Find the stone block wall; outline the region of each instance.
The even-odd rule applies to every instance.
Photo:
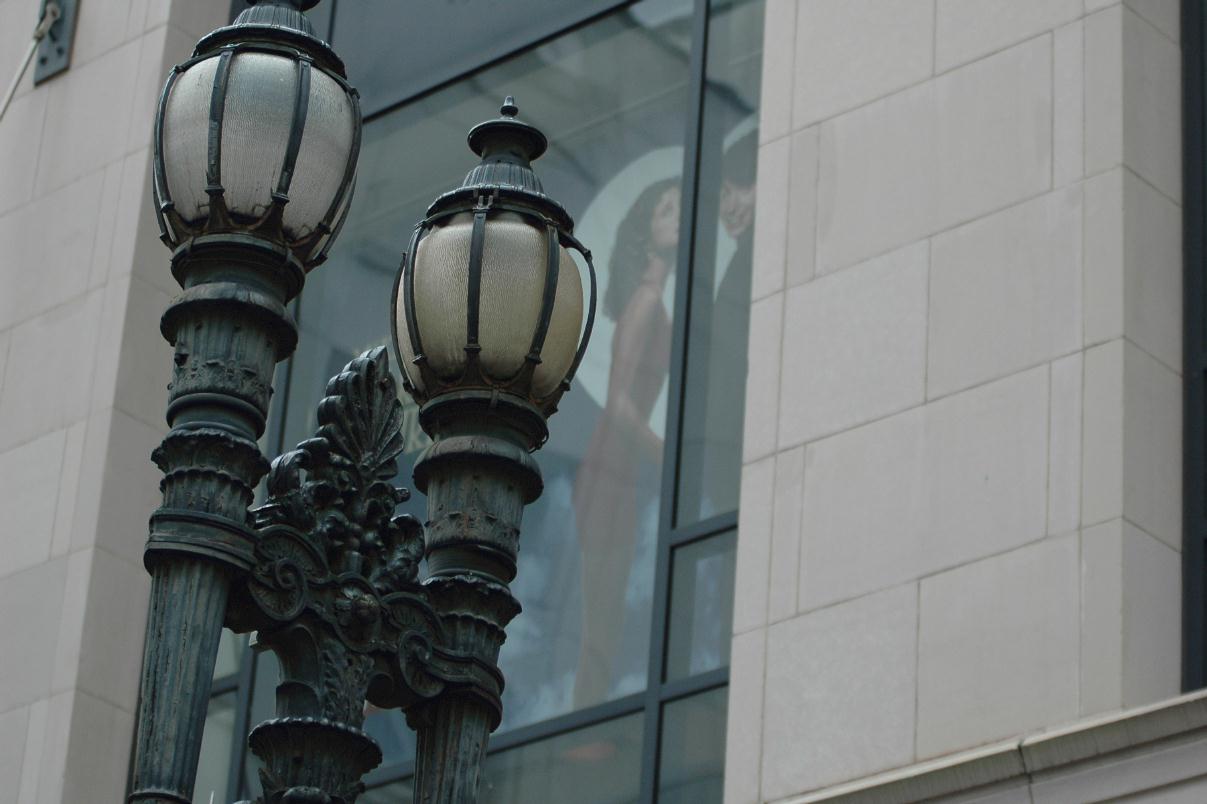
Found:
[[[781,799],[1109,711],[1170,697],[1179,693],[1181,580],[1181,175],[1179,2],[1171,0],[767,0],[753,300],[726,768],[726,801],[733,804]]]
[[[159,317],[176,287],[168,270],[168,253],[159,242],[150,199],[150,150],[152,117],[168,68],[189,55],[198,37],[225,21],[228,0],[82,0],[70,70],[35,88],[31,68],[0,127],[0,510],[3,514],[0,583],[0,804],[124,800],[136,702],[149,581],[140,561],[148,516],[158,502],[158,474],[148,456],[165,431],[163,415],[172,350],[157,335]],[[0,83],[8,86],[40,12],[38,0],[0,0]]]

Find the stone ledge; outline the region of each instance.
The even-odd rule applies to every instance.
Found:
[[[1069,766],[1201,730],[1207,729],[1207,690],[1202,690],[1146,706],[1080,721],[1066,726],[930,760],[781,801],[785,804],[904,804],[967,792],[1008,781],[1027,782],[1035,774]]]

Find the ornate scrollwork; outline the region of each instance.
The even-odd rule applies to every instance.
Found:
[[[415,583],[423,547],[421,525],[409,516],[394,516],[395,507],[409,498],[409,492],[388,483],[397,473],[397,457],[402,451],[402,412],[383,346],[354,359],[326,388],[326,395],[317,408],[319,427],[314,436],[274,461],[268,477],[269,503],[256,511],[258,527],[287,526],[305,535],[335,571],[363,574],[383,595]]]
[[[258,631],[258,645],[277,654],[281,668],[277,717],[254,729],[250,745],[265,763],[263,804],[316,801],[351,804],[360,788],[358,779],[380,761],[381,751],[362,729],[366,700],[379,708],[413,710],[450,690],[460,690],[486,703],[497,726],[503,680],[494,664],[455,648],[449,636],[468,615],[458,604],[446,578],[419,584],[418,573],[424,549],[424,529],[413,517],[393,513],[409,494],[391,484],[403,446],[401,407],[384,349],[378,347],[357,358],[329,382],[319,408],[316,434],[273,462],[267,481],[268,502],[253,512],[256,531],[253,565],[228,606],[228,624],[239,631]],[[459,586],[507,610],[496,613],[506,621],[519,607],[502,586],[462,578]]]

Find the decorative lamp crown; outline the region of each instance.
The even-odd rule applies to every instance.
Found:
[[[562,205],[546,194],[530,164],[548,148],[545,134],[519,118],[513,97],[506,98],[499,117],[477,125],[468,134],[469,147],[481,158],[459,187],[436,198],[415,230],[394,288],[394,340],[407,389],[421,405],[452,392],[498,399],[500,393],[537,411],[543,419],[552,414],[580,364],[593,326],[596,303],[596,279],[590,253],[573,237],[573,221]],[[583,281],[571,249],[582,255],[589,278],[585,327]]]

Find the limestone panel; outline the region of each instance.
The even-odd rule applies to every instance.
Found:
[[[943,72],[955,66],[1045,32],[1081,16],[1083,10],[1081,0],[947,0],[937,0],[936,15],[936,72]]]
[[[1180,373],[1182,358],[1182,269],[1181,208],[1127,168],[1116,168],[1089,179],[1085,185],[1085,336],[1088,344],[1124,336],[1174,371]]]
[[[1050,186],[1052,159],[1052,44],[1046,35],[965,66],[823,124],[820,157],[818,272],[834,270],[1040,193]]]
[[[135,716],[109,703],[82,692],[75,692],[70,727],[70,739],[63,788],[63,801],[120,801],[125,794],[129,762],[130,742],[125,736],[133,733]],[[115,735],[122,735],[122,739],[114,739]]]
[[[784,297],[782,293],[753,303],[751,308],[743,440],[743,460],[749,462],[772,453],[776,448],[779,413],[779,396],[783,309]]]
[[[1088,715],[1117,710],[1122,707],[1123,647],[1123,520],[1116,519],[1084,529],[1081,536],[1081,567],[1080,714]]]
[[[73,68],[46,86],[47,102],[42,151],[55,157],[40,160],[36,188],[38,194],[60,188],[111,163],[125,154],[135,95],[129,89],[131,77],[137,74],[141,47],[137,40],[114,49],[86,64]],[[88,131],[90,136],[80,136],[81,131]]]
[[[1122,701],[1123,707],[1133,707],[1175,696],[1181,691],[1181,649],[1182,565],[1180,553],[1124,521],[1122,553],[1122,611],[1123,645]]]
[[[1044,536],[1046,525],[1048,399],[1048,367],[1044,366],[909,411],[808,446],[802,534],[801,609],[806,610],[856,596],[1022,545]]]
[[[1130,8],[1173,41],[1178,42],[1180,38],[1180,5],[1179,0],[1125,0]]]
[[[0,125],[0,174],[6,178],[0,184],[0,215],[11,212],[15,208],[27,202],[32,196],[41,144],[39,136],[45,111],[46,93],[28,93],[13,100]],[[4,76],[5,87],[16,69],[15,65],[0,74]],[[19,48],[7,51],[0,45],[0,54],[15,53]],[[6,11],[6,6],[0,6],[0,12]],[[0,32],[6,27],[0,22]],[[16,6],[10,2],[8,6]]]
[[[1051,392],[1049,437],[1048,534],[1060,534],[1075,530],[1080,523],[1083,382],[1084,366],[1083,355],[1079,352],[1051,363]]]
[[[917,584],[910,583],[780,623],[768,629],[762,768],[762,799],[771,800],[909,763],[913,755],[914,698],[917,622]]]
[[[768,457],[743,467],[742,474],[736,561],[733,624],[734,632],[739,634],[767,624],[767,613],[773,501],[774,497],[775,457]]]
[[[92,251],[97,229],[96,210],[100,207],[104,170],[98,170],[45,197],[0,219],[0,247],[7,256],[0,263],[0,286],[6,290],[0,297],[0,327],[8,327],[27,320],[79,296],[87,290]]]
[[[7,576],[45,561],[50,557],[61,471],[66,440],[66,430],[57,430],[0,454],[0,510],[4,515],[4,546],[0,553],[0,576]]]
[[[792,126],[793,70],[797,5],[796,0],[766,0],[764,12],[764,28],[761,88],[759,110],[759,140],[763,143],[786,136]]]
[[[785,137],[760,146],[758,156],[757,197],[752,259],[751,294],[753,299],[757,300],[783,289],[785,258],[789,220],[789,167],[790,139]]]
[[[137,699],[147,607],[150,593],[150,578],[141,565],[117,558],[104,549],[93,550],[83,631],[80,647],[78,688],[105,701],[124,703],[132,711]]]
[[[1053,175],[1054,187],[1063,186],[1082,177],[1084,173],[1084,25],[1079,20],[1056,29],[1053,35],[1054,61]]]
[[[0,711],[5,711],[50,696],[51,678],[47,668],[52,667],[60,621],[68,560],[61,558],[46,562],[0,579],[0,611],[6,612],[6,616],[0,619],[0,644],[19,647],[0,651],[0,677],[5,681],[0,686]],[[20,612],[22,616],[10,616],[14,612]]]
[[[51,431],[64,428],[85,417],[92,374],[91,355],[99,326],[102,291],[95,291],[85,296],[57,307],[11,330],[9,356],[6,372],[7,379],[0,402],[0,420],[6,423],[0,431],[0,449],[5,449]]]
[[[932,73],[934,0],[800,0],[797,13],[793,127],[800,128],[858,106],[924,79]]]
[[[1128,8],[1123,14],[1122,42],[1124,71],[1123,76],[1124,162],[1176,202],[1181,199],[1181,52],[1178,45]]]
[[[1086,170],[1092,174],[1124,163],[1172,199],[1180,200],[1181,189],[1180,52],[1178,45],[1125,5],[1115,5],[1085,18],[1086,121]]]
[[[1182,209],[1130,171],[1123,171],[1124,240],[1124,331],[1128,339],[1178,373],[1182,371]]]
[[[164,433],[162,428],[154,428],[113,409],[104,468],[100,508],[93,532],[96,546],[103,547],[134,565],[140,565],[146,534],[146,523],[161,501],[157,480],[158,471],[149,460],[150,453],[159,445]],[[103,504],[107,500],[122,500],[121,506]],[[89,546],[86,542],[73,542],[73,548]],[[84,537],[87,531],[77,531],[76,535]]]
[[[1121,517],[1123,513],[1124,361],[1124,345],[1121,339],[1086,350],[1084,361],[1082,488],[1082,523],[1091,525]]]
[[[1054,192],[934,237],[932,248],[927,389],[931,398],[1030,367],[1076,350],[1081,347],[1082,291],[1081,223],[1082,205],[1080,186]]]
[[[818,154],[819,128],[813,127],[796,132],[791,139],[791,171],[789,188],[786,268],[786,284],[790,287],[805,283],[813,278],[815,272]]]
[[[1176,550],[1181,550],[1182,532],[1181,488],[1182,470],[1182,384],[1176,374],[1128,342],[1124,355],[1123,511],[1125,517]]]
[[[921,583],[919,645],[917,755],[923,758],[1000,739],[1076,717],[1078,701],[1078,554],[1075,534],[1032,545],[924,579]]]
[[[0,715],[0,776],[6,783],[0,787],[0,804],[18,804],[19,787],[15,782],[19,779],[25,752],[26,735],[29,717],[29,707],[20,707]]]
[[[730,687],[726,725],[726,752],[724,782],[724,804],[758,804],[761,800],[759,793],[759,778],[762,749],[766,631],[760,629],[734,637],[730,673]]]
[[[800,560],[802,492],[805,477],[804,448],[800,447],[778,453],[775,459],[775,473],[769,582],[768,587],[768,619],[773,622],[795,615],[797,610],[798,571]]]
[[[779,442],[781,447],[804,443],[904,409],[923,401],[925,380],[928,243],[922,242],[788,291],[785,305],[784,344],[781,369]]]

